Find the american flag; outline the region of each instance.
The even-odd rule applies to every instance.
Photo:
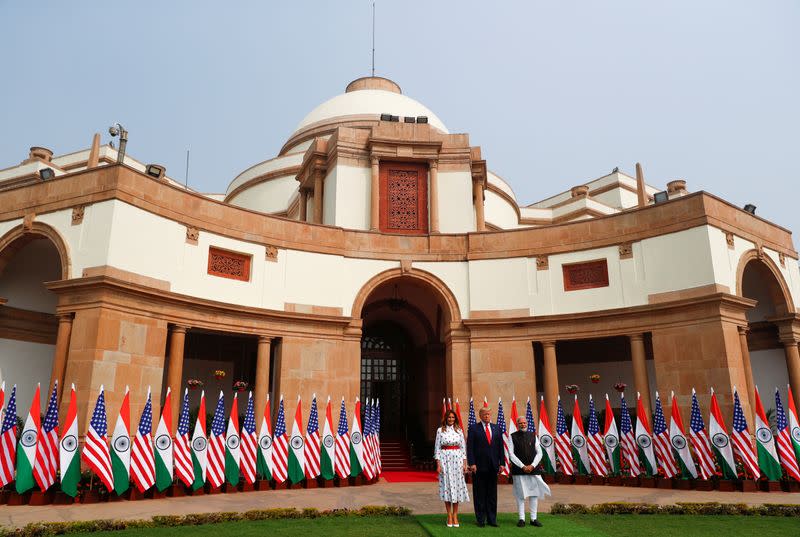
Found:
[[[588,436],[588,451],[591,463],[591,470],[594,475],[605,476],[608,474],[608,465],[606,460],[602,434],[600,433],[598,421],[592,396],[589,394],[589,410],[587,436]],[[530,411],[530,403],[528,400],[528,411]]]
[[[506,421],[505,420],[502,402],[500,399],[498,405],[497,424],[500,431],[504,446],[504,462],[500,469],[500,475],[510,475],[509,450],[510,440],[507,433]]]
[[[213,488],[217,488],[221,486],[224,480],[225,458],[225,429],[226,425],[225,420],[224,393],[220,391],[218,403],[215,409],[208,446],[207,474],[209,483]]]
[[[741,459],[745,466],[750,472],[755,480],[760,477],[760,471],[757,460],[757,455],[754,449],[740,402],[737,390],[734,386],[734,407],[732,433],[731,438],[735,452]]]
[[[370,480],[374,478],[375,474],[374,452],[371,439],[372,437],[372,407],[369,397],[365,402],[365,410],[363,435],[364,457],[365,463],[362,469],[366,478]]]
[[[155,484],[155,466],[151,432],[152,430],[152,406],[150,390],[148,388],[148,394],[145,406],[142,413],[131,453],[131,476],[132,480],[140,492],[144,492],[150,488]]]
[[[342,398],[335,446],[335,473],[342,479],[347,478],[351,471],[349,447],[350,442],[344,397]]]
[[[775,391],[776,413],[776,424],[778,433],[776,437],[776,443],[781,463],[789,476],[796,480],[800,481],[800,471],[796,457],[794,452],[786,415],[780,397],[777,387]]]
[[[470,428],[476,424],[476,418],[473,399],[474,398],[470,398],[468,416],[468,428]]]
[[[253,395],[250,391],[241,435],[241,457],[240,462],[241,470],[246,482],[250,484],[255,483],[256,477],[256,473],[257,451],[258,447],[255,420]]]
[[[638,458],[638,450],[627,405],[624,397],[624,393],[621,393],[621,406],[620,435],[621,439],[623,460],[628,462],[631,476],[637,476],[642,472]]]
[[[530,397],[528,397],[526,405],[526,417],[527,425],[526,432],[535,432],[535,426],[533,420],[532,408],[530,400]]]
[[[281,483],[285,482],[288,476],[288,443],[286,426],[284,409],[283,396],[281,395],[278,414],[273,439],[273,477],[277,483]]]
[[[106,408],[104,394],[104,387],[101,385],[95,408],[90,422],[81,456],[82,460],[90,467],[109,491],[114,490],[113,477],[109,449],[107,441],[107,431]]]
[[[375,399],[375,403],[373,433],[375,446],[376,468],[376,475],[380,475],[382,468],[380,444],[380,408],[379,399]],[[459,417],[460,422],[460,409],[457,410]],[[456,406],[458,406],[458,400],[456,400]]]
[[[573,475],[574,471],[574,466],[571,454],[571,441],[566,422],[562,404],[559,396],[558,400],[557,413],[556,438],[556,450],[558,459],[561,464],[561,471],[567,475]]]
[[[703,479],[708,479],[715,474],[714,458],[710,446],[708,436],[705,429],[705,424],[701,414],[695,391],[693,388],[692,393],[692,404],[690,420],[690,439],[696,455],[700,468],[700,474]]]
[[[192,486],[194,479],[193,463],[191,457],[189,432],[190,428],[189,415],[189,400],[188,389],[186,387],[181,409],[174,446],[174,458],[177,478],[179,479],[188,487]]]
[[[44,421],[40,430],[40,436],[37,441],[34,476],[41,490],[46,491],[55,481],[58,465],[59,452],[58,447],[58,415],[57,392],[58,384],[56,380],[52,391]]]
[[[14,477],[17,441],[16,439],[17,425],[16,390],[16,385],[13,385],[11,395],[5,413],[0,431],[0,486],[4,486],[13,481]]]
[[[316,394],[313,393],[310,413],[307,425],[306,440],[304,445],[305,471],[306,478],[310,480],[315,478],[320,475],[320,438]]]
[[[658,392],[656,392],[656,397],[655,412],[653,416],[653,438],[655,446],[656,457],[661,467],[664,471],[666,477],[674,477],[678,472],[677,465],[672,452],[672,448],[669,435],[667,428],[662,405]]]

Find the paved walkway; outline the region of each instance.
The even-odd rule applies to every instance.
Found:
[[[0,506],[0,526],[22,526],[30,522],[71,521],[95,519],[144,519],[157,515],[179,515],[207,512],[236,511],[282,507],[314,507],[321,510],[339,508],[359,508],[366,505],[404,505],[417,514],[445,512],[439,497],[436,483],[389,483],[382,479],[379,483],[370,486],[303,490],[289,490],[210,495],[191,497],[62,506]],[[776,493],[727,493],[602,486],[552,485],[553,497],[541,502],[540,509],[546,513],[553,502],[592,504],[614,501],[621,501],[672,504],[679,502],[699,502],[744,503],[752,505],[767,503],[785,503],[800,504],[800,494]],[[500,512],[514,512],[516,509],[511,486],[501,484],[498,491],[498,507]],[[462,506],[466,515],[472,512],[472,503]]]

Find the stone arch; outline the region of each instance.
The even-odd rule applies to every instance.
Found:
[[[40,238],[49,239],[58,252],[61,264],[61,279],[67,279],[71,278],[71,262],[68,247],[59,232],[50,225],[39,222],[34,222],[29,226],[21,224],[11,229],[0,238],[0,275],[14,255],[31,241]]]
[[[361,318],[364,307],[373,291],[385,283],[397,278],[411,279],[424,284],[438,294],[441,301],[446,308],[449,322],[461,324],[461,316],[458,302],[453,293],[445,283],[436,276],[426,271],[414,270],[404,272],[399,268],[386,270],[374,276],[362,286],[355,298],[351,311],[351,316],[357,319]]]
[[[745,271],[751,263],[756,263],[760,270],[766,274],[771,274],[773,279],[772,282],[765,282],[768,286],[771,297],[776,307],[785,310],[775,312],[779,314],[793,313],[796,311],[789,287],[780,270],[776,263],[760,249],[752,249],[745,252],[740,258],[737,269],[736,280],[736,294],[743,297],[743,283]]]

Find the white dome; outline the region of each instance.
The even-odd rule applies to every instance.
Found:
[[[432,111],[417,101],[401,94],[397,85],[390,81],[377,78],[360,79],[350,84],[346,93],[334,97],[316,107],[300,122],[295,132],[299,131],[312,124],[334,118],[357,115],[370,115],[379,116],[385,113],[400,116],[400,122],[404,116],[427,116],[429,124],[445,133],[449,133],[446,127]],[[391,84],[395,89],[373,89],[379,84],[383,88]],[[353,87],[358,82],[367,87]],[[369,82],[375,80],[375,84]]]

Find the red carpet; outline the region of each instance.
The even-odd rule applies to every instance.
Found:
[[[434,482],[438,481],[438,477],[435,472],[427,471],[388,471],[382,472],[381,477],[385,478],[387,482],[393,483],[412,482]]]

